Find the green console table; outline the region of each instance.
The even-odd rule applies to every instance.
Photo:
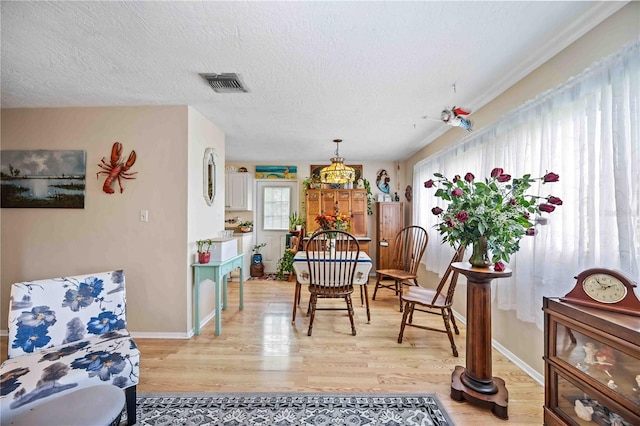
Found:
[[[243,254],[238,255],[225,261],[212,261],[206,264],[196,263],[192,265],[194,269],[195,277],[194,281],[195,291],[195,334],[200,335],[199,290],[201,281],[208,278],[215,282],[215,293],[216,297],[215,312],[215,335],[221,335],[221,309],[227,309],[227,274],[239,267],[239,309],[243,310]],[[221,282],[222,284],[222,293],[221,290]],[[222,303],[219,302],[222,298]]]

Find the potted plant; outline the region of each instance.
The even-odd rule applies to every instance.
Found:
[[[300,231],[302,226],[304,223],[304,218],[301,216],[296,212],[292,212],[289,216],[289,229],[291,230]]]
[[[310,189],[317,189],[320,185],[319,177],[313,176],[310,177],[306,177],[303,181],[303,185],[305,190]]]
[[[252,259],[252,264],[257,265],[262,264],[262,258],[261,249],[266,246],[266,243],[262,243],[260,244],[254,245],[252,249],[253,253],[254,253]]]
[[[281,281],[285,281],[285,273],[293,273],[293,268],[294,258],[296,250],[294,249],[286,249],[282,257],[278,260],[276,273],[277,275],[277,279]]]
[[[209,263],[211,254],[210,252],[211,246],[213,242],[209,239],[202,240],[197,240],[196,242],[198,257],[198,263],[203,264]]]
[[[239,222],[238,224],[240,231],[244,233],[251,232],[253,228],[253,222],[251,221],[241,221],[243,222]]]

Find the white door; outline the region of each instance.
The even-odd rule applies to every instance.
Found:
[[[282,256],[286,247],[286,235],[289,230],[289,216],[293,211],[297,211],[298,202],[297,197],[297,182],[291,181],[262,180],[257,182],[257,192],[256,223],[254,227],[256,234],[256,244],[266,243],[267,244],[262,250],[264,269],[265,273],[275,273],[278,261]]]

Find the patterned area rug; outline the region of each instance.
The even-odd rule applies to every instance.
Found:
[[[270,281],[277,280],[277,275],[275,274],[267,274],[267,275],[260,277],[250,277],[246,279],[248,280],[255,280]]]
[[[137,425],[260,425],[264,426],[277,425],[281,426],[306,425],[387,425],[391,426],[430,425],[454,425],[435,394],[414,395],[394,394],[395,395],[329,394],[286,393],[281,394],[261,393],[198,394],[177,393],[175,394],[139,394],[137,401]]]

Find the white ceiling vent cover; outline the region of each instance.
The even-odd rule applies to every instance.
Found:
[[[206,79],[214,91],[218,93],[241,93],[250,92],[244,86],[239,75],[232,73],[224,73],[220,74],[199,74]]]

